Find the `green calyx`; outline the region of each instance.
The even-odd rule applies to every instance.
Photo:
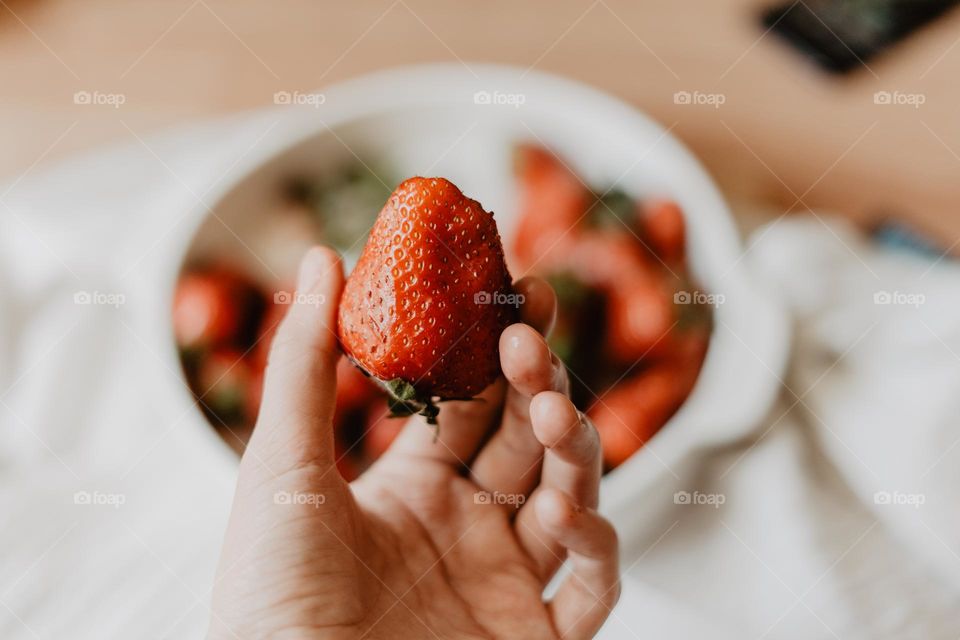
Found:
[[[407,417],[415,414],[423,416],[428,424],[434,427],[436,432],[438,424],[437,419],[440,410],[438,403],[449,401],[469,401],[476,400],[476,398],[447,397],[436,398],[422,394],[409,382],[400,378],[384,381],[372,375],[352,358],[348,356],[351,362],[366,376],[377,382],[377,384],[387,392],[388,406],[391,412],[390,417]]]
[[[400,378],[395,379],[381,383],[388,393],[388,403],[392,417],[403,417],[418,414],[424,417],[429,425],[437,425],[436,418],[439,412],[439,408],[429,396],[425,397],[420,395],[412,384]]]

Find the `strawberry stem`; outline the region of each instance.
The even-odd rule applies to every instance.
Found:
[[[423,416],[428,424],[434,427],[434,441],[436,441],[439,431],[437,419],[440,409],[437,405],[437,402],[474,400],[474,398],[439,398],[435,402],[431,396],[422,396],[410,382],[400,378],[384,381],[373,376],[350,357],[351,362],[366,376],[376,381],[387,393],[388,406],[391,412],[390,417],[406,417],[416,414]]]
[[[396,417],[417,414],[423,416],[429,425],[437,425],[437,417],[439,410],[431,397],[422,397],[412,384],[399,378],[381,383],[388,393],[388,403],[391,410],[391,415]]]

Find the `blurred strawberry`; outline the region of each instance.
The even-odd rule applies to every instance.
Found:
[[[247,407],[255,382],[255,374],[249,363],[244,359],[242,353],[234,349],[224,348],[212,351],[201,361],[195,382],[196,387],[194,391],[204,409],[215,417],[214,426],[241,424],[247,421]]]
[[[520,269],[525,271],[550,254],[562,254],[567,246],[576,236],[574,229],[585,213],[592,200],[592,195],[580,180],[555,156],[543,148],[531,145],[521,145],[516,149],[515,164],[519,182],[520,198],[519,208],[520,214],[515,236],[514,253],[518,260]]]
[[[670,264],[677,264],[683,259],[685,251],[685,222],[683,213],[678,204],[669,200],[647,200],[639,208],[640,224],[641,230],[650,247],[661,259]]]
[[[561,272],[548,275],[547,280],[557,295],[557,312],[555,325],[548,339],[549,349],[575,374],[570,377],[570,392],[575,405],[584,409],[593,395],[591,389],[597,386],[596,374],[600,374],[608,368],[603,359],[605,355],[603,347],[605,320],[605,295],[599,289],[585,285],[577,276],[569,272]]]
[[[651,357],[668,352],[671,344],[671,333],[676,323],[674,305],[669,293],[657,282],[643,278],[628,282],[609,291],[607,301],[607,353],[613,361],[629,365],[645,357]]]
[[[653,284],[658,272],[635,237],[625,232],[605,231],[588,231],[583,233],[571,247],[562,255],[552,256],[544,262],[545,268],[571,271],[586,285],[609,291],[620,287],[627,282],[646,281]]]
[[[603,322],[602,326],[593,328],[604,338],[606,344],[599,345],[614,363],[631,364],[645,356],[660,352],[667,347],[670,328],[676,321],[672,295],[662,284],[662,268],[648,259],[641,243],[627,231],[586,231],[558,262],[585,288],[598,291],[602,296],[599,308],[595,303],[589,313],[597,321]],[[598,308],[604,309],[604,315],[598,314]],[[551,263],[548,268],[560,267]]]
[[[183,275],[178,282],[173,301],[173,326],[178,345],[185,350],[205,349],[224,346],[242,347],[252,332],[252,325],[256,323],[262,310],[263,302],[256,288],[240,276],[221,269],[190,272]]]
[[[620,383],[603,395],[588,412],[600,435],[605,465],[611,468],[621,464],[653,437],[680,405],[687,394],[686,381],[679,377],[675,367],[668,365],[658,365],[639,373]]]

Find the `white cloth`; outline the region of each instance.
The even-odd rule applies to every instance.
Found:
[[[608,638],[955,638],[960,632],[960,527],[958,516],[960,345],[960,275],[956,266],[878,252],[840,224],[806,218],[781,221],[757,233],[746,258],[766,289],[791,309],[795,324],[794,353],[780,400],[748,439],[696,454],[678,480],[666,472],[634,508],[649,512],[645,527],[627,532],[623,544],[627,572],[623,599],[602,634]],[[208,616],[207,603],[235,477],[235,462],[197,412],[175,415],[168,399],[185,391],[157,332],[164,262],[154,258],[182,239],[181,218],[273,123],[266,117],[200,128],[70,160],[0,187],[0,513],[0,638],[202,638]],[[76,303],[84,293],[121,305]],[[894,304],[875,304],[876,292],[889,292]],[[690,493],[690,504],[676,504],[675,492]]]
[[[657,491],[668,499],[650,514],[650,528],[629,540],[628,557],[639,557],[629,574],[696,611],[741,638],[956,638],[960,630],[960,441],[960,270],[956,265],[877,250],[842,223],[807,217],[776,222],[756,232],[747,252],[753,274],[790,309],[794,325],[793,353],[781,397],[752,437],[697,456],[689,475],[676,480],[666,474]],[[676,504],[669,496],[677,490],[691,494],[690,504]],[[691,637],[659,628],[651,637]]]

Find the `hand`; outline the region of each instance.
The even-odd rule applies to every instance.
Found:
[[[598,433],[568,400],[566,369],[550,352],[540,331],[547,333],[556,313],[556,298],[543,280],[526,279],[516,284],[526,299],[521,315],[526,323],[509,326],[500,339],[500,359],[505,376],[483,393],[481,400],[442,403],[438,435],[418,417],[410,419],[390,449],[358,480],[348,485],[336,471],[332,426],[337,364],[336,309],[343,283],[342,266],[333,251],[316,247],[304,257],[297,290],[323,296],[324,305],[294,304],[279,329],[270,354],[261,413],[240,466],[238,483],[214,590],[209,638],[564,638],[592,638],[619,597],[617,538],[613,527],[596,512],[601,466]],[[543,601],[542,590],[567,557],[573,569],[550,602]]]

